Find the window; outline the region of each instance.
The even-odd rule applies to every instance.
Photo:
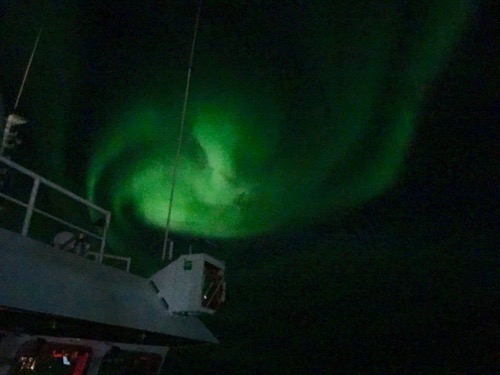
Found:
[[[20,348],[16,356],[16,363],[9,372],[9,375],[25,375],[29,374],[46,375],[85,375],[92,355],[92,348],[84,346],[59,343],[49,342],[38,339],[26,342]]]
[[[137,374],[146,375],[155,375],[157,372],[162,361],[162,357],[158,354],[152,353],[129,351],[122,350],[117,347],[114,347],[107,353],[103,359],[99,370],[98,375],[133,375]]]
[[[202,303],[203,307],[213,310],[217,310],[225,300],[225,288],[224,271],[220,269],[211,263],[205,262],[204,267]]]

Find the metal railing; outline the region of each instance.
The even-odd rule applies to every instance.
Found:
[[[27,238],[32,218],[34,212],[80,232],[90,237],[92,237],[100,241],[100,247],[97,256],[98,263],[102,263],[105,255],[104,251],[106,243],[106,237],[109,227],[111,216],[111,212],[106,210],[83,198],[65,189],[37,174],[23,167],[7,158],[0,156],[0,161],[10,167],[33,179],[33,183],[28,203],[23,202],[0,191],[0,197],[26,208],[21,234]],[[90,208],[102,214],[105,219],[105,223],[102,235],[98,235],[85,229],[73,224],[58,217],[36,208],[35,205],[39,189],[41,184],[45,185]],[[129,264],[127,268],[131,266]]]

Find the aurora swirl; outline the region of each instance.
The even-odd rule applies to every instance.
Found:
[[[251,236],[277,229],[291,221],[304,221],[327,212],[358,206],[382,193],[393,184],[404,165],[405,155],[418,125],[418,117],[428,86],[445,66],[450,53],[465,27],[472,3],[464,1],[424,1],[401,5],[397,2],[366,5],[312,3],[303,9],[278,8],[274,16],[260,22],[263,11],[254,10],[248,17],[258,25],[235,27],[233,31],[214,26],[203,29],[203,15],[200,43],[188,107],[188,113],[172,213],[172,230],[177,233],[223,238]],[[186,73],[180,70],[168,72],[169,77],[177,77],[178,82],[161,88],[153,81],[145,82],[145,87],[154,87],[154,93],[142,101],[123,102],[114,107],[106,127],[99,135],[88,172],[88,196],[103,206],[112,208],[121,231],[127,229],[131,216],[151,227],[161,229],[165,227],[181,109],[179,91]],[[273,23],[285,19],[287,24],[273,28]],[[203,42],[222,40],[204,49]],[[262,29],[261,36],[254,29]]]

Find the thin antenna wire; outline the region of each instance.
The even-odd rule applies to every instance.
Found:
[[[42,30],[40,27],[34,46],[27,66],[25,70],[23,78],[17,97],[14,107],[14,111],[16,110],[20,100],[27,77],[29,73],[34,56],[39,42]]]
[[[189,91],[194,55],[196,41],[198,28],[202,5],[202,0],[200,0],[196,19],[194,33],[192,43],[188,70],[186,84],[184,99],[178,143],[176,156],[172,176],[172,183],[171,187],[165,235],[162,252],[162,261],[165,260],[167,245],[169,235],[174,193],[176,182],[177,172],[179,163],[182,144],[186,113]],[[172,255],[170,251],[170,257]]]

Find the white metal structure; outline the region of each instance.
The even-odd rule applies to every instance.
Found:
[[[151,281],[157,290],[158,297],[162,299],[167,306],[169,311],[174,313],[196,315],[203,313],[213,314],[225,300],[225,282],[224,275],[225,267],[224,263],[206,254],[191,254],[181,256],[181,257],[153,275]]]
[[[20,141],[18,135],[17,126],[27,123],[27,120],[19,116],[14,114],[10,114],[7,118],[3,132],[3,137],[0,148],[0,156],[3,156],[5,150],[13,149]],[[1,118],[0,121],[4,121]]]

